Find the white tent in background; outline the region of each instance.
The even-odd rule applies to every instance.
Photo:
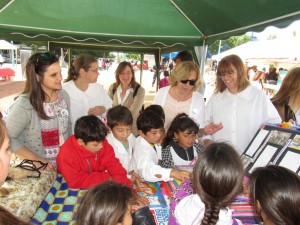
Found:
[[[17,48],[17,46],[15,46],[12,44],[4,40],[0,40],[0,50],[16,50]]]
[[[10,55],[11,58],[16,60],[17,63],[17,55],[18,57],[17,51],[16,51],[18,47],[4,40],[0,40],[0,50],[9,50],[12,52],[10,53],[11,57]]]
[[[275,62],[282,63],[286,62],[290,63],[294,62],[296,63],[300,63],[300,39],[285,39],[284,40],[280,39],[261,41],[251,41],[229,50],[213,56],[212,57],[213,60],[220,60],[224,57],[231,54],[235,54],[241,57],[245,63],[253,62],[258,62],[271,63],[269,62],[277,63]]]

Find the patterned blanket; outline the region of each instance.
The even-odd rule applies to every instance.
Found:
[[[55,224],[64,225],[69,224],[76,225],[76,213],[82,198],[87,191],[87,189],[69,189],[63,177],[59,173],[54,183],[49,192],[33,216],[31,221],[33,224],[44,225],[50,225]],[[140,195],[144,195],[148,197],[150,204],[150,210],[154,216],[157,224],[166,225],[168,224],[169,216],[169,199],[173,192],[179,184],[178,180],[171,182],[157,182],[153,183],[147,182],[148,188],[145,192],[138,194]],[[243,224],[258,224],[255,219],[252,209],[249,203],[249,199],[240,195],[230,207],[233,211],[233,216],[243,222]]]

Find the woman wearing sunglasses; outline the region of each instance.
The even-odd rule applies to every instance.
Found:
[[[47,52],[45,53],[37,53],[31,56],[28,61],[26,67],[26,76],[27,76],[25,88],[23,92],[16,100],[11,107],[7,119],[7,128],[11,143],[11,150],[22,159],[40,161],[45,164],[47,163],[47,169],[55,169],[56,165],[56,157],[59,151],[60,147],[71,134],[71,126],[69,110],[69,96],[65,91],[61,90],[62,86],[62,77],[58,57],[51,53]],[[35,166],[39,167],[42,165],[38,164]]]
[[[204,99],[203,95],[196,91],[201,83],[199,78],[200,74],[198,65],[192,61],[188,61],[178,64],[172,72],[169,78],[169,84],[171,85],[160,89],[154,97],[153,104],[157,104],[162,106],[164,110],[166,116],[165,121],[165,129],[167,130],[175,116],[180,113],[185,113],[195,120],[202,128],[204,124]]]
[[[219,63],[217,71],[217,78],[215,92],[210,98],[206,106],[205,115],[205,121],[207,124],[212,122],[217,124],[221,122],[224,128],[217,132],[210,137],[213,141],[223,140],[228,141],[242,154],[245,149],[261,125],[270,122],[272,123],[281,122],[280,117],[275,108],[267,97],[263,91],[251,85],[247,77],[246,67],[240,57],[236,55],[230,55],[223,58]]]

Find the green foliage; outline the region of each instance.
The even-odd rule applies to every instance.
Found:
[[[226,40],[222,40],[222,46],[223,46],[227,45],[229,48],[230,49],[238,46],[242,44],[246,43],[253,40],[252,39],[250,36],[246,35],[237,36],[233,36]],[[209,45],[210,52],[212,55],[217,54],[218,54],[219,46],[219,41],[214,42],[210,47]]]
[[[126,56],[127,59],[132,59],[140,61],[141,59],[141,55],[139,54],[133,54],[127,53]]]
[[[277,35],[273,34],[270,34],[267,38],[267,40],[272,40],[277,39]]]

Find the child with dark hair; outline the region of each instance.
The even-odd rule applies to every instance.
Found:
[[[68,139],[61,148],[57,158],[58,171],[63,175],[70,188],[89,188],[97,184],[110,180],[125,184],[130,187],[133,187],[126,175],[126,171],[122,166],[119,160],[115,156],[114,151],[112,147],[105,138],[107,134],[106,127],[98,117],[91,115],[87,116],[83,116],[76,121],[75,128],[75,134]]]
[[[106,136],[109,143],[113,148],[116,156],[120,161],[122,165],[125,169],[127,171],[127,175],[131,182],[139,185],[140,179],[139,175],[135,171],[136,169],[132,155],[135,142],[135,138],[131,131],[133,119],[131,112],[128,108],[124,106],[118,105],[108,110],[107,115],[107,124],[110,129],[110,133]]]
[[[242,190],[243,177],[244,173],[241,159],[237,152],[229,145],[225,143],[211,143],[205,150],[201,152],[193,170],[193,177],[192,181],[188,180],[184,181],[179,187],[171,200],[170,209],[170,225],[185,224],[197,224],[224,225],[241,224],[241,222],[233,219],[232,217],[232,213],[228,206],[233,200]]]
[[[162,106],[161,106],[157,104],[153,104],[149,106],[144,110],[150,110],[156,113],[162,117],[160,118],[164,119],[162,120],[165,121],[165,114],[163,109]]]
[[[176,116],[170,126],[167,132],[162,145],[162,160],[160,163],[161,166],[165,168],[171,168],[175,165],[190,165],[192,161],[196,158],[203,149],[203,146],[199,145],[196,141],[196,136],[198,132],[199,128],[197,124],[185,113],[181,113]]]
[[[131,206],[133,202],[133,197],[131,189],[124,185],[120,184],[110,181],[109,181],[96,186],[95,186],[86,193],[81,202],[78,210],[77,217],[77,225],[115,225],[119,224],[132,225]]]
[[[160,159],[161,161],[161,146],[159,145],[161,138],[163,134],[163,129],[164,123],[160,115],[150,110],[146,110],[141,113],[137,119],[137,125],[138,131],[140,135],[136,140],[135,145],[134,157],[139,175],[147,181],[153,182],[160,181],[168,181],[174,178],[181,180],[186,180],[189,176],[189,172],[185,171],[176,170],[163,168],[157,164]]]
[[[250,176],[250,197],[252,200],[254,208],[258,214],[263,220],[265,225],[300,225],[300,177],[295,173],[286,168],[274,165],[267,165],[269,166],[256,168]]]

